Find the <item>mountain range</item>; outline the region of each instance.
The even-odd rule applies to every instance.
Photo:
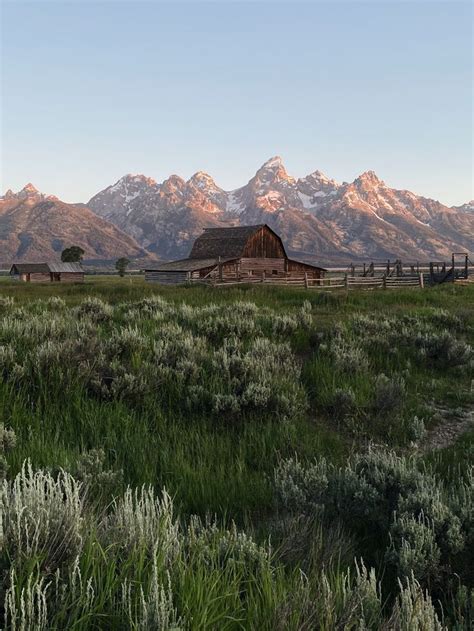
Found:
[[[289,251],[308,259],[326,263],[392,258],[411,260],[445,260],[454,252],[474,251],[474,201],[454,208],[407,191],[390,188],[372,171],[367,171],[351,182],[339,183],[318,171],[297,180],[288,174],[280,157],[267,160],[247,184],[232,191],[224,191],[207,173],[198,172],[186,181],[175,174],[160,183],[143,175],[126,175],[94,196],[85,204],[66,204],[51,196],[46,197],[29,185],[15,195],[10,191],[0,199],[0,246],[5,243],[9,257],[24,260],[45,257],[61,250],[63,245],[78,244],[86,250],[86,258],[111,258],[124,255],[134,258],[153,257],[167,259],[186,257],[194,240],[206,227],[267,223],[281,235]]]
[[[104,260],[116,258],[126,254],[134,258],[143,258],[147,256],[146,251],[131,237],[123,232],[110,222],[101,218],[85,205],[65,203],[53,196],[48,196],[41,193],[31,184],[27,184],[20,192],[14,194],[10,189],[0,200],[0,262],[5,263],[16,261],[41,261],[59,258],[63,249],[72,245],[80,246],[84,250],[86,260]]]

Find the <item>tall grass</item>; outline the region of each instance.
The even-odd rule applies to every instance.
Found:
[[[452,528],[450,549],[442,541],[447,514],[459,522],[465,547],[473,546],[468,507],[472,434],[441,454],[417,457],[416,446],[439,420],[438,406],[469,407],[474,315],[471,288],[444,288],[422,291],[319,294],[297,289],[254,287],[215,291],[204,288],[157,288],[138,281],[98,281],[80,286],[31,286],[0,282],[0,479],[4,479],[2,494],[1,600],[6,629],[416,629],[467,628],[472,621],[472,577],[466,553],[456,548]],[[409,481],[428,474],[416,487],[422,508],[412,520],[403,498],[389,510],[369,493],[364,469],[361,464],[368,444],[375,441],[399,452],[378,452],[377,492],[391,496],[394,473]],[[439,560],[430,566],[428,582],[413,542],[417,537],[441,549]],[[317,476],[321,496],[307,496],[315,460],[326,463]],[[290,510],[277,502],[283,488],[274,481],[284,470]],[[283,468],[296,458],[301,471],[297,479]],[[405,452],[413,453],[413,464],[394,465]],[[372,496],[371,512],[363,511]]]

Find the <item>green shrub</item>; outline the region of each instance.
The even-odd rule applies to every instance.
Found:
[[[471,346],[462,341],[455,338],[452,333],[445,331],[439,332],[432,332],[420,333],[415,340],[416,345],[422,358],[425,358],[428,362],[436,364],[443,367],[450,368],[470,364],[473,359],[473,351]]]
[[[8,465],[6,460],[5,455],[15,447],[16,441],[16,437],[15,433],[12,429],[6,428],[0,422],[0,484],[6,476]]]
[[[375,382],[374,401],[373,405],[376,413],[383,413],[394,412],[400,409],[403,405],[406,394],[405,382],[403,378],[398,376],[390,378],[383,374],[379,374]]]
[[[275,492],[280,508],[291,512],[312,515],[322,514],[329,520],[340,519],[353,531],[369,538],[374,547],[382,545],[387,563],[394,565],[401,576],[413,574],[418,580],[426,582],[437,574],[440,564],[458,566],[457,555],[466,548],[467,535],[472,523],[464,523],[457,515],[461,501],[465,498],[468,486],[472,494],[472,480],[459,486],[456,492],[452,489],[450,494],[446,494],[438,479],[429,472],[418,468],[416,460],[403,458],[389,452],[370,450],[367,454],[355,454],[344,468],[338,468],[321,458],[305,467],[295,459],[282,461],[275,472]]]
[[[56,478],[44,471],[33,471],[31,463],[24,463],[21,471],[12,482],[4,481],[1,491],[0,506],[2,516],[3,544],[9,557],[20,563],[37,562],[49,571],[53,571],[78,554],[82,548],[84,519],[83,502],[80,491],[82,486],[67,472],[61,471]]]

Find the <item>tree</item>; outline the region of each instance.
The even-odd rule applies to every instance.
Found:
[[[67,248],[62,251],[61,258],[61,262],[81,262],[85,251],[81,247],[77,246],[72,246]]]
[[[118,271],[120,277],[124,277],[126,270],[126,269],[130,263],[130,260],[125,257],[121,257],[116,261],[115,266],[115,267]]]

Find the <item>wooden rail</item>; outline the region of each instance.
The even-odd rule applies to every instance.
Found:
[[[353,277],[347,274],[343,276],[319,278],[311,278],[306,274],[302,276],[272,277],[263,275],[259,278],[253,277],[221,279],[212,278],[190,279],[193,284],[202,284],[214,287],[224,287],[248,284],[263,284],[273,286],[290,286],[322,291],[339,289],[354,290],[417,288],[424,288],[423,274],[419,274],[395,277],[384,276],[364,277]]]

